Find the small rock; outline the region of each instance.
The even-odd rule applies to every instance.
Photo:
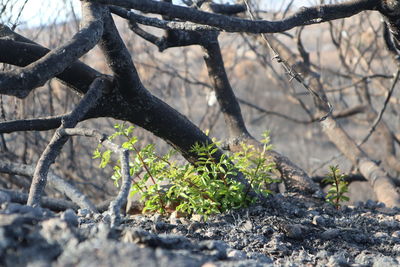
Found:
[[[151,228],[153,232],[157,233],[161,232],[165,232],[175,227],[175,226],[172,225],[164,222],[159,221],[161,222],[158,222],[154,224],[153,224]]]
[[[202,224],[198,222],[194,222],[190,224],[188,228],[189,233],[190,232],[194,232],[201,228]]]
[[[395,238],[400,238],[400,231],[394,231],[391,236]]]
[[[395,210],[391,208],[384,207],[380,208],[377,208],[377,211],[384,214],[391,216],[395,215],[397,213],[396,210]]]
[[[388,237],[388,234],[384,232],[376,232],[374,235],[374,237],[380,239],[384,239]]]
[[[0,251],[2,251],[8,247],[10,245],[11,241],[7,238],[6,231],[4,227],[0,227]]]
[[[274,229],[272,227],[268,226],[263,226],[261,230],[261,231],[264,236],[268,236],[274,233]]]
[[[335,238],[340,235],[340,230],[338,229],[329,229],[325,231],[321,234],[321,238],[325,240],[329,240]]]
[[[370,199],[368,200],[367,200],[365,204],[365,208],[370,209],[374,209],[377,205],[378,204],[374,201]]]
[[[391,257],[387,256],[380,256],[373,259],[373,263],[372,267],[386,267],[399,266],[399,262],[395,259]]]
[[[218,240],[204,240],[206,241],[201,241],[199,244],[200,249],[204,250],[215,251],[210,255],[217,257],[217,259],[226,259],[227,255],[227,250],[228,246],[225,242]]]
[[[191,221],[184,217],[180,217],[182,218],[179,218],[180,222],[184,225],[188,225],[192,222]]]
[[[68,223],[67,224],[71,226],[76,227],[78,226],[78,218],[74,211],[72,209],[68,209],[61,214],[61,219]]]
[[[9,203],[11,200],[11,198],[9,194],[5,192],[1,191],[0,192],[0,205],[4,203]]]
[[[204,234],[204,236],[210,238],[210,239],[216,237],[217,235],[215,231],[216,230],[210,229],[208,229]]]
[[[273,262],[274,261],[270,258],[261,253],[254,252],[250,252],[246,254],[249,259],[253,259],[264,264],[272,264]]]
[[[250,220],[246,220],[242,226],[241,227],[242,230],[247,232],[251,232],[253,228],[253,225],[251,221]]]
[[[364,207],[364,203],[361,201],[356,201],[355,203],[354,201],[354,205],[356,208],[360,208]]]
[[[192,221],[199,222],[204,222],[204,216],[199,214],[193,214],[191,218]]]
[[[232,249],[228,251],[227,255],[228,259],[233,260],[239,260],[246,259],[247,257],[245,252],[239,250],[233,249]]]
[[[103,215],[99,213],[95,213],[93,216],[93,219],[96,221],[100,221],[103,217]]]
[[[153,218],[151,218],[154,223],[156,223],[162,221],[162,216],[158,213],[155,214],[151,217]]]
[[[318,251],[317,255],[316,253],[316,258],[320,259],[324,259],[328,257],[328,252],[325,250],[320,250],[322,251]]]
[[[366,251],[363,251],[355,257],[355,263],[359,264],[363,266],[371,266],[373,261],[373,258],[377,256]]]
[[[85,208],[83,209],[78,209],[78,216],[83,217],[87,218],[85,217],[90,214],[90,210]]]
[[[348,266],[349,265],[348,261],[343,253],[339,253],[330,257],[328,262],[327,266],[332,267]]]
[[[376,202],[375,206],[377,209],[381,209],[386,207],[385,203],[381,202]]]
[[[111,224],[111,219],[112,219],[110,214],[106,213],[103,214],[102,222],[107,224]]]
[[[176,211],[172,212],[174,213],[171,213],[169,220],[171,224],[175,224],[173,225],[179,224],[181,223],[178,217],[178,215]]]
[[[324,218],[323,217],[318,215],[319,216],[314,216],[312,223],[312,224],[320,226],[325,226],[326,222]]]
[[[299,224],[288,224],[290,225],[286,225],[285,230],[284,228],[287,237],[292,238],[298,240],[303,240],[304,236],[304,233],[305,227]]]

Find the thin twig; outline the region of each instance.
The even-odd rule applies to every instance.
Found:
[[[380,122],[386,109],[392,95],[394,91],[396,85],[399,79],[400,73],[400,67],[397,71],[392,83],[391,87],[388,92],[388,94],[386,98],[383,106],[374,122],[370,128],[369,132],[368,133],[364,138],[358,145],[359,146],[363,145],[369,138],[375,130],[377,126]]]
[[[319,99],[324,103],[326,104],[328,108],[328,112],[323,116],[318,120],[320,121],[324,121],[327,117],[332,115],[333,109],[332,105],[331,104],[328,100],[323,98],[320,94],[308,85],[305,82],[304,78],[290,66],[286,60],[281,57],[276,49],[272,46],[267,37],[265,33],[260,33],[260,34],[262,38],[274,55],[273,58],[277,60],[277,62],[281,64],[286,72],[289,76],[289,81],[295,80],[301,84],[311,95]],[[249,4],[247,0],[243,0],[247,8],[247,10],[250,16],[251,20],[255,21],[256,19]]]

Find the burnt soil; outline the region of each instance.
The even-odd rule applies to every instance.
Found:
[[[254,205],[248,208],[210,217],[205,223],[203,216],[194,216],[189,219],[172,215],[167,217],[156,215],[130,215],[123,217],[122,225],[110,229],[110,217],[107,213],[99,214],[92,214],[85,210],[80,210],[77,215],[72,209],[58,214],[45,209],[30,207],[5,201],[1,206],[0,217],[0,265],[9,266],[153,266],[202,266],[206,267],[221,266],[400,266],[400,210],[386,208],[383,204],[370,201],[338,210],[322,200],[291,193],[286,195],[278,194],[270,198],[264,203]]]

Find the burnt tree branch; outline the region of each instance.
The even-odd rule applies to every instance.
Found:
[[[61,131],[66,128],[73,128],[85,115],[91,108],[95,106],[97,102],[103,94],[106,89],[110,85],[108,80],[103,78],[98,78],[93,81],[87,94],[82,99],[74,110],[69,115],[65,117],[60,128],[57,129],[49,143],[39,159],[34,173],[30,190],[27,204],[31,206],[38,206],[47,181],[47,175],[50,167],[54,162],[64,145],[68,140],[68,136],[61,135]]]
[[[83,55],[85,54],[96,45],[102,33],[103,27],[102,18],[105,12],[105,8],[100,5],[92,3],[83,3],[82,8],[83,14],[82,29],[72,37],[70,41],[48,53],[37,61],[22,68],[8,72],[4,72],[0,73],[0,93],[15,96],[20,98],[24,98],[29,94],[31,90],[42,85],[50,79],[63,71]]]
[[[154,13],[168,16],[185,21],[190,21],[195,23],[217,27],[228,32],[268,33],[272,33],[283,32],[299,26],[315,24],[352,16],[366,10],[375,10],[380,1],[376,0],[356,0],[344,2],[339,4],[323,5],[307,8],[303,8],[294,14],[284,19],[277,21],[273,21],[259,20],[255,21],[226,16],[171,4],[166,2],[161,2],[150,0],[91,0],[91,2],[100,3],[108,5],[113,5],[138,10],[147,13]]]

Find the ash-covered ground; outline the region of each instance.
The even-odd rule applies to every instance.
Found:
[[[106,214],[91,214],[85,210],[80,210],[77,215],[72,209],[61,213],[54,213],[49,210],[29,207],[5,201],[1,206],[0,221],[0,265],[9,266],[124,266],[202,266],[206,267],[221,266],[400,266],[400,210],[386,208],[382,204],[370,201],[338,210],[321,200],[291,193],[286,195],[278,194],[270,198],[263,204],[254,205],[248,208],[210,217],[203,223],[201,215],[190,218],[165,217],[158,215],[134,215],[124,216],[121,226],[110,229],[110,216]]]

